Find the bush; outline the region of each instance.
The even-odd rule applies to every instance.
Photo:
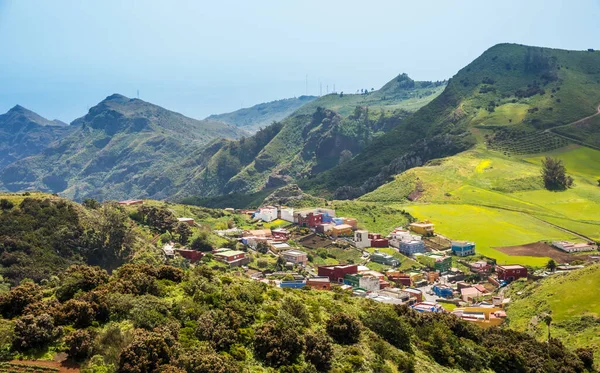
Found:
[[[0,209],[5,210],[9,210],[13,208],[14,207],[14,203],[7,199],[0,199]]]
[[[328,334],[339,344],[353,344],[359,341],[361,332],[361,326],[359,321],[355,318],[347,314],[341,313],[337,313],[327,322],[326,329]]]
[[[73,359],[78,361],[85,360],[90,357],[93,353],[93,345],[95,334],[90,331],[86,330],[76,330],[65,338],[65,342],[68,347],[69,351],[69,357]]]
[[[237,342],[237,329],[239,326],[233,317],[235,315],[229,315],[225,312],[217,309],[205,313],[198,319],[196,333],[197,338],[202,341],[208,341],[215,350],[220,351],[228,350],[233,344]]]
[[[364,325],[380,336],[390,344],[402,350],[409,352],[411,351],[411,335],[413,334],[410,326],[405,323],[391,307],[387,306],[379,306],[371,308],[367,311],[363,319]]]
[[[77,328],[84,328],[91,325],[95,318],[95,311],[92,305],[88,302],[79,300],[71,299],[64,304],[58,316],[61,323],[66,324],[71,324]]]
[[[197,349],[190,352],[182,358],[184,369],[189,373],[236,373],[240,372],[239,367],[230,359],[222,355],[220,355],[209,349]]]
[[[54,330],[54,322],[51,316],[47,314],[43,314],[39,316],[26,315],[16,320],[14,326],[14,334],[13,349],[20,351],[25,351],[32,348],[39,348],[44,346],[52,341],[58,336],[58,332]]]
[[[148,332],[141,330],[136,330],[133,341],[120,353],[118,371],[120,373],[132,373],[157,372],[160,366],[170,364],[172,357],[172,351],[165,337],[158,333],[152,332]]]
[[[274,367],[279,367],[289,365],[295,362],[301,354],[303,349],[303,340],[298,331],[292,328],[288,328],[282,320],[278,322],[274,321],[269,321],[256,329],[254,341],[254,349],[256,356],[264,361],[268,365]]]
[[[39,286],[29,282],[22,283],[23,284],[13,288],[8,293],[0,294],[0,314],[7,319],[22,315],[25,308],[29,305],[41,299],[42,295]]]
[[[305,360],[313,364],[318,371],[324,372],[329,371],[333,357],[333,347],[330,338],[325,334],[317,332],[310,332],[305,337]]]

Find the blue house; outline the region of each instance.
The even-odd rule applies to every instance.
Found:
[[[442,285],[435,285],[432,287],[432,291],[439,297],[448,299],[453,297],[453,290],[450,288],[446,286]]]
[[[281,281],[280,284],[280,288],[285,288],[300,289],[304,287],[306,283],[305,280],[292,280],[290,281]]]
[[[451,249],[454,254],[461,257],[467,256],[476,254],[475,253],[475,245],[473,242],[463,241],[452,241],[452,244]]]
[[[424,242],[420,240],[413,240],[411,241],[401,241],[399,242],[399,246],[398,248],[401,253],[408,256],[413,255],[418,253],[422,253],[426,252]]]

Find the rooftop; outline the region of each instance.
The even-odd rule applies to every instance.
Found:
[[[236,255],[245,254],[245,252],[236,250],[224,250],[222,251],[218,251],[213,255],[224,256],[232,256]]]
[[[521,269],[525,269],[525,267],[521,265],[515,264],[517,265],[498,265],[495,267],[508,270]]]
[[[339,225],[335,226],[332,228],[338,230],[345,229],[352,229],[352,226],[347,224],[341,224]]]
[[[306,253],[302,251],[298,250],[297,250],[291,249],[293,250],[288,250],[282,253],[283,254],[288,255],[292,255],[297,256],[306,255]]]

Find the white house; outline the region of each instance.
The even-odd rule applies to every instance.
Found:
[[[359,278],[359,287],[368,291],[376,291],[380,290],[380,283],[379,278],[378,278],[374,276],[363,276]]]
[[[354,232],[354,241],[356,248],[363,249],[371,246],[371,241],[368,237],[368,231],[364,230],[358,230]]]
[[[267,207],[262,207],[258,209],[258,211],[254,213],[253,217],[256,219],[259,219],[265,222],[270,222],[277,219],[278,211],[276,207],[272,206],[265,206]]]
[[[280,219],[293,223],[294,223],[294,209],[289,207],[281,207],[280,210]]]

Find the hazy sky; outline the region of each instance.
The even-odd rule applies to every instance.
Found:
[[[181,1],[61,1],[0,0],[0,113],[18,103],[50,119],[72,120],[85,114],[88,108],[114,92],[134,98],[139,88],[140,98],[196,118],[276,99],[305,94],[305,78],[308,74],[308,94],[319,94],[319,81],[331,90],[334,83],[338,91],[353,92],[361,88],[378,88],[402,71],[419,80],[440,80],[450,77],[492,45],[507,42],[570,49],[600,48],[600,0],[564,1],[532,0],[474,1],[325,0]]]

